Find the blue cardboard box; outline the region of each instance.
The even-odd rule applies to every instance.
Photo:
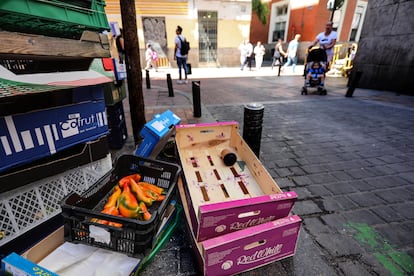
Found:
[[[85,102],[70,105],[57,107],[0,117],[0,173],[13,167],[31,162],[38,159],[55,154],[57,152],[77,144],[94,140],[108,133],[108,125],[105,110],[105,104],[104,100]]]
[[[2,275],[25,276],[46,275],[53,276],[57,276],[59,275],[46,269],[30,261],[15,253],[12,253],[2,260],[1,268]]]
[[[137,149],[135,155],[144,157],[148,157],[150,155],[157,144],[163,137],[167,135],[173,127],[181,122],[181,119],[170,110],[166,110],[164,113],[155,115],[153,119],[144,126],[140,133],[140,136],[143,137],[143,140]]]

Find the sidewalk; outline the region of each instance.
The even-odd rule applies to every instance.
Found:
[[[279,78],[276,71],[266,67],[259,71],[241,71],[237,68],[193,68],[193,74],[189,76],[189,84],[181,85],[176,84],[177,69],[164,69],[151,73],[151,89],[143,88],[147,121],[155,115],[169,109],[179,116],[183,123],[191,123],[232,120],[240,122],[242,128],[244,103],[259,102],[265,105],[260,159],[283,191],[293,190],[300,195],[293,212],[303,218],[296,256],[241,274],[245,276],[263,275],[414,275],[414,168],[414,97],[373,90],[356,89],[352,98],[345,98],[347,79],[328,77],[327,82],[328,96],[313,95],[301,96],[300,89],[303,84],[299,66],[296,74],[282,74]],[[168,243],[156,256],[151,264],[143,271],[142,275],[198,275],[187,231],[183,222]],[[192,94],[192,80],[201,82],[202,117],[198,118],[193,117]],[[169,72],[173,80],[174,97],[168,97],[166,76]],[[129,117],[129,102],[124,100],[125,112]]]

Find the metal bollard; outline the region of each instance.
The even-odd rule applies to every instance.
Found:
[[[353,95],[353,93],[358,83],[362,76],[362,71],[355,71],[357,72],[352,72],[350,78],[349,76],[348,89],[346,93],[345,97],[352,97]]]
[[[169,95],[169,97],[174,97],[174,93],[172,84],[171,75],[172,74],[167,74],[167,83]]]
[[[256,103],[252,103],[244,106],[244,117],[243,134],[243,138],[258,158],[260,154],[260,148],[262,129],[263,118],[264,110],[264,105]]]
[[[150,83],[150,79],[149,70],[146,70],[146,85],[147,89],[150,89],[151,87]]]
[[[200,81],[192,81],[192,85],[193,103],[193,110],[194,117],[201,117],[201,106],[200,87]]]

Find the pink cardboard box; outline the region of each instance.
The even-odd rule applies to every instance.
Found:
[[[298,195],[293,191],[282,192],[276,183],[260,161],[239,134],[237,122],[223,122],[219,123],[188,125],[176,125],[176,142],[179,155],[184,174],[184,188],[190,215],[193,223],[192,228],[197,241],[201,241],[288,216]],[[234,164],[226,165],[223,160],[223,152],[232,152],[236,158]]]
[[[204,274],[217,276],[220,275],[229,275],[253,269],[287,257],[294,256],[300,228],[301,219],[296,215],[294,215],[248,228],[204,241],[202,242],[204,263]]]
[[[187,222],[189,228],[194,251],[201,271],[205,275],[231,275],[257,268],[271,263],[294,255],[296,251],[297,242],[300,230],[301,220],[297,215],[290,216],[249,227],[244,229],[205,240],[201,242],[197,242],[192,227],[193,224],[190,215],[187,198],[185,194],[183,182],[180,178],[177,184],[180,196],[182,201]]]

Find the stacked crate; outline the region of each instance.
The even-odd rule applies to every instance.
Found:
[[[0,237],[0,247],[3,255],[12,251],[19,252],[46,234],[40,230],[51,231],[59,223],[60,203],[64,196],[74,191],[81,192],[87,189],[112,168],[107,139],[108,130],[103,89],[102,84],[112,80],[100,74],[88,70],[93,58],[110,57],[107,37],[99,32],[109,29],[104,7],[106,2],[98,0],[47,1],[27,0],[6,0],[0,2],[0,22],[2,29],[3,43],[0,47],[0,85]]]
[[[126,86],[124,81],[117,81],[115,76],[114,67],[114,59],[110,58],[105,58],[101,59],[95,59],[92,63],[90,69],[100,73],[112,79],[113,81],[104,85],[104,93],[109,132],[108,137],[109,147],[112,149],[120,149],[124,144],[128,136],[126,123],[123,105],[123,101],[126,97]]]

